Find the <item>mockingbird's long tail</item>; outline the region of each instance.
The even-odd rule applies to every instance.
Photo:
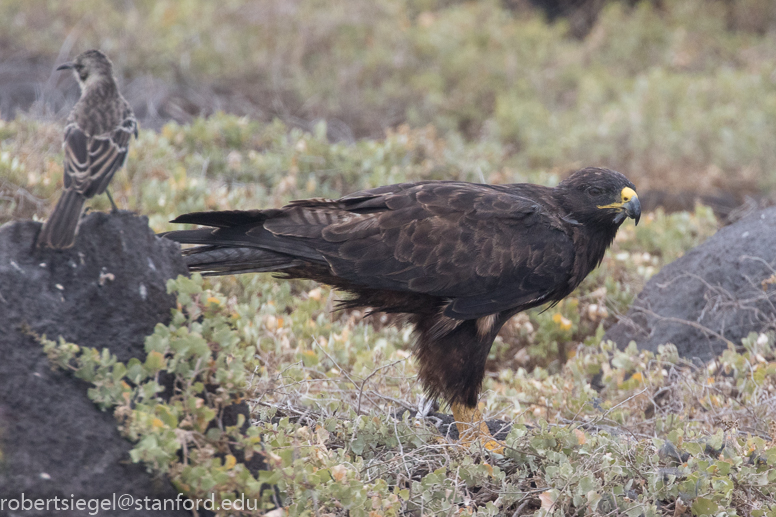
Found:
[[[63,249],[72,247],[75,242],[75,237],[83,206],[86,199],[83,195],[73,189],[65,189],[50,216],[41,229],[36,242],[36,247],[47,247],[55,249]]]

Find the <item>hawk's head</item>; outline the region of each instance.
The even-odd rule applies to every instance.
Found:
[[[579,222],[591,222],[618,227],[628,217],[632,218],[637,225],[641,214],[641,205],[633,183],[620,173],[609,169],[589,167],[575,172],[559,184],[556,190],[560,202],[568,211],[568,215]]]

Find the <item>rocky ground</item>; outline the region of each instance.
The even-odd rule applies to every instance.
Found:
[[[84,346],[107,347],[122,361],[145,356],[143,341],[157,323],[168,321],[175,297],[166,294],[166,280],[186,272],[176,244],[157,238],[148,227],[146,218],[123,212],[116,214],[91,213],[82,220],[77,243],[71,250],[36,250],[32,247],[41,223],[26,221],[10,223],[0,228],[0,434],[0,497],[18,498],[23,493],[27,499],[60,497],[94,499],[128,494],[136,498],[150,497],[175,499],[177,492],[166,479],[153,479],[141,464],[131,463],[128,453],[132,445],[120,435],[113,414],[100,412],[87,396],[87,384],[62,371],[53,370],[34,334],[63,338]],[[155,512],[102,510],[101,515],[151,515]],[[51,515],[45,511],[18,513],[22,515]],[[56,515],[85,515],[81,512],[62,511]],[[165,515],[185,515],[189,513],[170,511]]]
[[[617,342],[620,347],[625,347],[633,339],[641,349],[656,351],[658,346],[665,343],[675,343],[681,356],[706,361],[721,353],[731,343],[736,346],[751,332],[776,331],[776,207],[771,207],[751,214],[732,225],[726,227],[679,259],[666,266],[649,281],[626,315],[606,333],[605,338]]]

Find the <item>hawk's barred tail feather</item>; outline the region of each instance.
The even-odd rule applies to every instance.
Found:
[[[201,246],[184,250],[184,260],[190,272],[200,272],[205,276],[214,276],[239,273],[280,272],[285,269],[302,266],[303,262],[287,255],[276,253],[266,250],[247,247],[233,248]]]
[[[43,226],[36,240],[36,247],[44,246],[56,249],[65,249],[74,246],[76,232],[84,203],[86,198],[76,190],[68,189],[63,192],[50,216]]]
[[[206,276],[213,276],[237,273],[260,272],[279,272],[285,269],[302,265],[303,261],[284,253],[254,247],[224,246],[213,235],[212,229],[199,229],[168,232],[159,235],[183,244],[197,244],[197,246],[183,250],[184,260],[190,272],[199,272]]]

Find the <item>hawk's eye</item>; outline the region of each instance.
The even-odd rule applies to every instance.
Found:
[[[604,193],[604,190],[600,188],[594,187],[592,187],[588,189],[588,193],[593,196],[599,196]]]

